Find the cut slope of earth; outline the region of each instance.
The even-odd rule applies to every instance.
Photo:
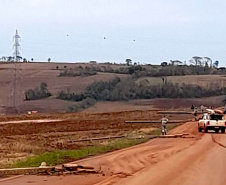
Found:
[[[75,176],[53,177],[27,176],[12,180],[3,182],[2,185],[16,184],[21,185],[30,181],[35,185],[41,184],[46,185],[60,185],[64,184],[71,185],[105,185],[116,184],[135,185],[142,184],[146,185],[153,184],[157,185],[166,184],[172,185],[177,184],[186,184],[191,185],[193,184],[224,185],[226,180],[224,173],[225,173],[226,167],[225,148],[213,142],[212,136],[219,143],[226,143],[226,135],[222,134],[206,133],[208,134],[198,133],[196,122],[190,122],[174,129],[171,133],[177,133],[186,132],[190,134],[188,138],[160,139],[155,139],[140,145],[106,154],[99,156],[90,158],[75,162],[76,163],[86,165],[91,165],[102,168],[105,176],[99,175]]]
[[[84,110],[83,112],[91,112],[95,113],[102,112],[114,112],[123,111],[142,110],[151,110],[149,109],[155,110],[170,109],[174,109],[186,110],[190,111],[191,104],[197,107],[203,105],[207,107],[219,107],[223,105],[223,101],[225,98],[225,96],[213,96],[215,97],[199,98],[193,98],[187,99],[189,98],[173,99],[162,98],[148,99],[134,100],[118,102],[98,102],[93,106],[89,108]]]
[[[62,113],[48,114],[41,114],[13,116],[6,116],[0,117],[0,141],[1,139],[0,148],[0,166],[12,164],[19,159],[23,159],[29,156],[38,155],[47,152],[53,152],[57,150],[76,150],[88,146],[96,146],[98,145],[103,146],[114,141],[114,139],[98,140],[92,140],[92,138],[97,138],[128,135],[142,135],[139,131],[142,128],[150,128],[157,129],[160,127],[160,123],[144,123],[146,124],[139,123],[133,124],[124,122],[128,120],[160,120],[162,115],[158,115],[156,111],[151,111],[147,110],[145,111],[128,111],[105,113],[74,113],[66,114]],[[192,115],[186,115],[187,117],[181,115],[176,117],[169,117],[170,120],[177,119],[177,120],[188,119],[192,117]]]

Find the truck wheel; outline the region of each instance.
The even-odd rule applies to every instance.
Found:
[[[215,132],[218,133],[219,131],[219,129],[216,129]]]
[[[207,133],[208,131],[207,127],[204,127],[204,132]]]
[[[222,130],[221,128],[221,133],[225,133],[225,128],[223,128]]]
[[[198,132],[202,132],[202,128],[198,127]]]

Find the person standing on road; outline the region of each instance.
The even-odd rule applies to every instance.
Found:
[[[162,126],[162,135],[166,135],[166,124],[168,121],[168,120],[164,115],[162,119],[161,118]]]
[[[197,111],[194,112],[195,120],[196,122],[197,120],[197,114],[198,116]]]

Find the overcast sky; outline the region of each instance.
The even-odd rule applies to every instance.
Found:
[[[226,66],[226,10],[226,1],[222,0],[190,0],[188,1],[176,0],[69,0],[0,0],[0,56],[8,56],[12,55],[12,47],[13,43],[12,38],[17,28],[21,38],[21,56],[29,59],[33,57],[35,61],[46,61],[49,57],[54,61],[87,61],[94,60],[99,61],[124,62],[126,58],[130,58],[134,61],[145,63],[150,63],[157,64],[163,61],[176,60],[186,61],[190,59],[194,56],[211,57],[214,61],[219,60],[221,66]]]

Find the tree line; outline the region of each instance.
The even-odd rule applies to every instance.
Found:
[[[207,88],[202,86],[191,84],[181,84],[168,82],[164,79],[162,84],[154,85],[150,85],[148,81],[144,80],[139,83],[136,83],[133,78],[130,78],[122,80],[118,77],[116,77],[111,80],[105,82],[101,81],[94,82],[86,87],[82,93],[78,93],[70,92],[70,90],[65,91],[61,91],[57,94],[57,98],[64,100],[77,102],[74,106],[69,107],[69,111],[74,112],[82,110],[94,105],[98,101],[124,101],[136,99],[141,99],[164,98],[195,98],[208,97],[213,96],[226,95],[226,87],[219,85],[215,83],[209,84]],[[25,100],[34,100],[46,98],[52,95],[47,88],[47,83],[41,83],[40,86],[33,89],[30,89],[25,92]]]
[[[142,83],[138,84],[131,79],[123,80],[117,77],[107,82],[103,82],[101,81],[92,83],[85,89],[83,93],[76,94],[76,93],[67,92],[63,91],[59,92],[57,97],[60,99],[72,101],[81,101],[89,98],[93,99],[97,101],[116,101],[125,100],[140,99],[163,98],[198,98],[205,97],[222,95],[226,95],[226,87],[215,86],[213,89],[211,85],[208,87],[203,87],[198,85],[190,84],[186,84],[170,83],[166,82],[161,84],[155,85],[149,85]]]
[[[226,69],[221,69],[199,66],[192,66],[194,65],[188,66],[184,65],[178,66],[171,65],[163,66],[141,65],[125,66],[116,68],[116,69],[111,67],[110,65],[104,66],[92,65],[94,66],[87,66],[84,68],[80,66],[76,68],[64,69],[64,71],[60,73],[60,76],[67,76],[71,77],[78,76],[89,76],[96,75],[98,72],[109,73],[125,74],[132,75],[133,78],[146,77],[151,77],[170,76],[174,76],[193,75],[208,75],[213,74],[222,75],[226,74]]]

